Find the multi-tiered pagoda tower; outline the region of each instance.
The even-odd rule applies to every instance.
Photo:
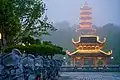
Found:
[[[77,63],[79,62],[80,65],[83,66],[86,59],[91,59],[93,63],[93,64],[96,68],[98,65],[98,60],[100,59],[102,61],[102,65],[105,66],[108,58],[111,56],[112,52],[112,50],[108,52],[105,52],[101,49],[103,48],[106,41],[106,39],[105,37],[103,41],[101,41],[99,40],[99,36],[95,35],[96,30],[92,27],[92,8],[89,7],[86,1],[85,4],[81,7],[80,16],[80,27],[78,31],[80,32],[79,40],[78,41],[74,41],[74,39],[72,39],[72,43],[74,44],[76,51],[72,52],[72,53],[68,51],[66,51],[67,54],[72,57],[73,65],[76,66],[76,64],[78,65]]]
[[[92,8],[89,7],[86,1],[85,4],[79,9],[81,9],[80,12],[80,28],[77,30],[81,33],[79,34],[93,34],[97,31],[92,27]]]

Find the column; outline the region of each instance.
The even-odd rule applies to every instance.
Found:
[[[80,66],[80,62],[81,64],[80,60],[81,62],[80,58],[78,58],[76,59],[77,65],[78,66]]]
[[[90,66],[93,66],[93,57],[90,57]]]
[[[81,61],[81,65],[83,68],[84,64],[84,57],[80,58],[82,59]]]
[[[106,66],[107,61],[107,57],[103,57],[102,61],[103,63],[103,67]]]
[[[81,63],[81,57],[79,60],[79,67]]]
[[[97,67],[98,67],[98,61],[97,57],[94,57],[94,66]]]
[[[74,66],[74,57],[72,57],[72,66]]]
[[[92,66],[94,66],[94,58],[92,57],[91,56]]]
[[[74,56],[73,59],[73,66],[75,66],[76,60]]]

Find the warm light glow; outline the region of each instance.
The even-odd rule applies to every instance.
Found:
[[[102,59],[102,57],[98,57],[98,59]]]
[[[111,51],[107,53],[101,50],[99,51],[107,55],[112,55],[112,49]]]
[[[93,35],[82,35],[78,38],[85,37],[96,37],[98,42],[101,43],[105,43],[106,42],[106,38],[105,37],[103,41],[101,41],[99,40],[99,36]]]
[[[75,44],[75,46],[77,45],[77,46],[84,46],[84,45],[87,45],[91,47],[91,49],[102,49],[104,47],[104,44],[106,40],[106,37],[103,42],[99,41],[99,37],[95,35],[81,35],[81,36],[79,36],[79,40],[78,41],[74,41],[74,39],[72,39],[73,44]],[[81,39],[81,37],[96,37],[98,42],[102,44],[95,44],[95,43],[80,43],[80,39]],[[95,44],[96,46],[92,46],[93,44]],[[76,48],[79,49],[79,47]],[[91,45],[91,46],[90,45]],[[82,48],[83,48],[83,47]],[[88,48],[88,47],[87,48]]]
[[[26,46],[24,45],[26,44],[22,43],[23,46]]]
[[[0,39],[2,39],[2,36],[0,32]]]
[[[112,51],[107,53],[101,50],[76,50],[75,52],[71,53],[68,51],[66,51],[67,54],[71,56],[72,55],[76,54],[77,53],[83,53],[85,54],[90,53],[94,53],[92,54],[96,53],[96,54],[100,52],[101,52],[106,55],[111,55],[112,53]]]
[[[95,46],[95,49],[99,49],[99,46]]]
[[[91,17],[91,15],[83,15],[79,16],[82,18],[83,17],[87,18],[85,17]]]
[[[80,46],[76,49],[78,49],[82,50],[83,48],[84,47]]]
[[[105,43],[106,42],[106,38],[103,39],[105,40],[101,41],[99,40],[99,36],[97,36],[97,41],[100,43]]]
[[[98,46],[89,46],[89,45],[86,45],[87,43],[82,46],[77,47],[78,50],[86,50],[87,49],[87,50],[100,50],[102,48]],[[85,47],[84,45],[86,45]],[[88,43],[88,44],[90,44]]]
[[[85,12],[92,12],[92,9],[88,9],[90,10],[80,10],[80,13]]]
[[[82,57],[76,57],[76,59],[80,59]]]
[[[66,49],[66,54],[70,55],[71,57],[72,53],[67,50]]]
[[[80,23],[80,28],[91,28],[92,27],[91,23],[90,25],[81,25]]]
[[[78,50],[79,53],[98,53],[100,51],[98,50]]]
[[[80,43],[80,36],[78,41],[74,41],[74,39],[72,39],[72,42],[75,44]]]
[[[83,22],[92,22],[92,20],[80,20],[81,24]]]

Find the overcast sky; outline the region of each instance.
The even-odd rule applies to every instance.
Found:
[[[55,22],[68,21],[71,25],[75,24],[79,24],[80,11],[80,7],[84,4],[85,0],[43,0],[46,4],[46,8],[48,9],[46,13],[49,19],[49,21],[51,21],[55,23]],[[91,8],[92,6],[93,12],[93,24],[98,25],[96,26],[101,26],[108,23],[113,23],[119,25],[120,25],[120,0],[87,0],[88,3]]]

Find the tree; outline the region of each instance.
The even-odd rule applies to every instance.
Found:
[[[2,44],[3,42],[3,38],[6,40],[7,44],[11,44],[14,40],[13,39],[14,36],[18,34],[16,33],[20,31],[20,21],[18,15],[15,14],[14,7],[13,2],[14,4],[14,0],[0,0],[0,28],[2,35]]]
[[[0,22],[1,30],[4,36],[5,41],[6,39],[6,44],[9,45],[13,44],[17,44],[18,42],[22,42],[23,39],[21,38],[30,38],[32,37],[33,39],[36,38],[40,39],[43,34],[45,34],[45,35],[49,34],[48,31],[49,30],[55,31],[56,30],[52,25],[51,23],[47,21],[48,19],[44,14],[46,10],[45,7],[45,5],[42,0],[0,0]]]
[[[45,10],[45,5],[42,0],[16,0],[15,7],[16,7],[15,9],[17,10],[15,10],[19,17],[21,24],[22,28],[21,26],[21,32],[19,33],[21,36],[21,38],[27,37],[31,37],[39,39],[41,39],[41,35],[45,35],[49,34],[48,31],[49,30],[55,31],[56,30],[52,25],[51,23],[46,20],[48,20],[47,16],[44,16],[45,11],[46,9]]]
[[[62,47],[51,44],[50,45],[46,44],[33,44],[31,45],[24,45],[26,46],[18,45],[10,46],[6,49],[5,50],[6,53],[10,53],[12,50],[13,49],[15,48],[18,49],[23,53],[24,52],[28,54],[39,55],[49,57],[47,56],[51,56],[51,59],[53,55],[54,56],[56,54],[60,54],[65,55],[65,52]]]

